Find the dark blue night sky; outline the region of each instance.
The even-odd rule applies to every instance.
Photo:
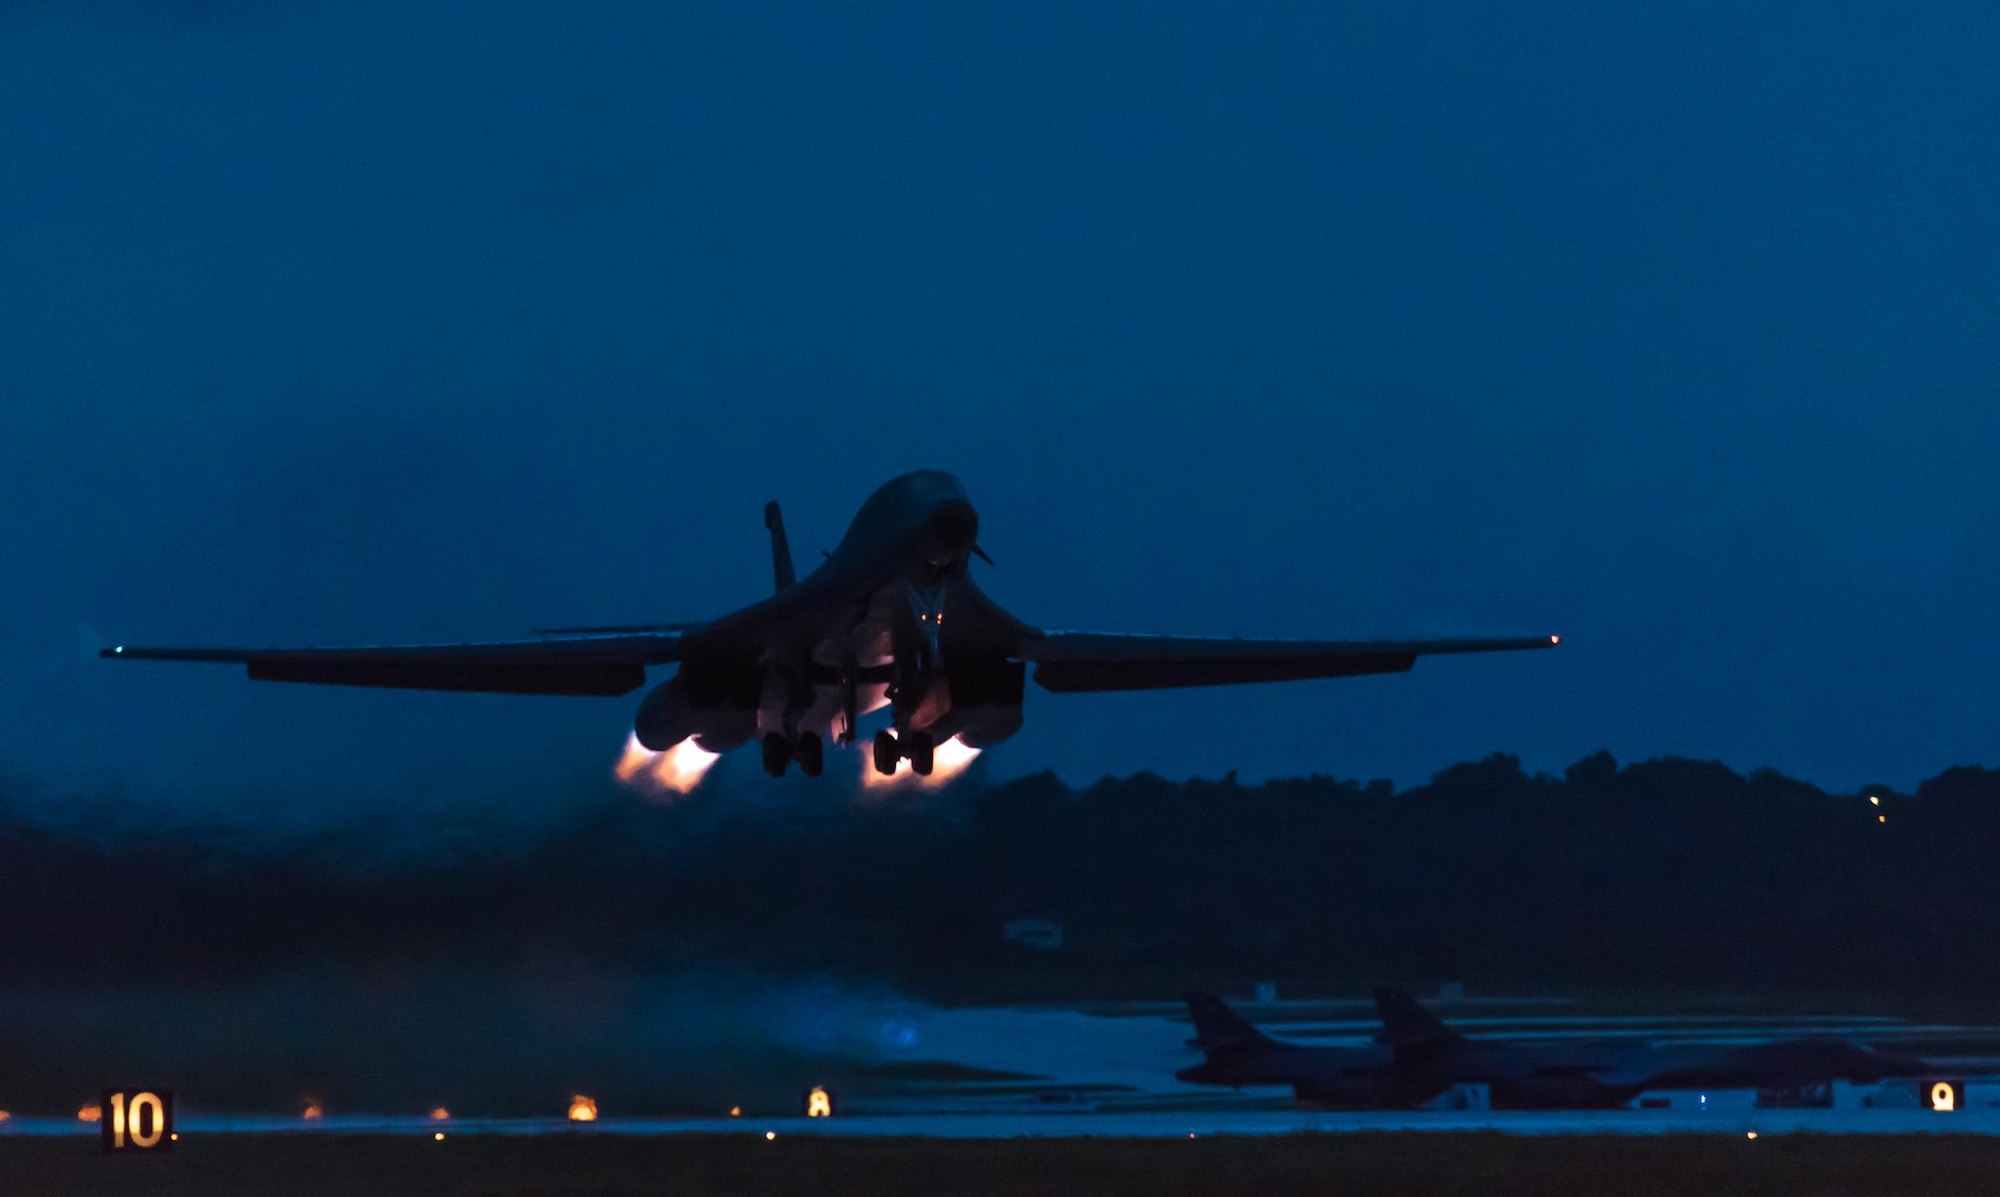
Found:
[[[157,801],[313,811],[401,803],[557,802],[610,767],[637,701],[407,694],[248,684],[237,670],[95,662],[91,636],[166,643],[331,643],[504,637],[543,625],[708,617],[769,588],[760,504],[782,499],[802,564],[832,543],[869,489],[906,468],[955,470],[983,511],[987,590],[1032,623],[1141,631],[1333,636],[1562,632],[1558,653],[1424,662],[1409,676],[1139,696],[1030,696],[1027,729],[989,757],[996,776],[1052,767],[1072,782],[1110,773],[1390,776],[1404,782],[1499,749],[1551,770],[1595,749],[1775,766],[1830,786],[1899,783],[1999,755],[2000,154],[2000,19],[1990,5],[1290,5],[296,4],[14,4],[0,25],[0,769],[60,794],[117,785]]]

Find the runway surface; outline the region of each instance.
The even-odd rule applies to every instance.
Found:
[[[898,1028],[873,1080],[836,1094],[837,1116],[810,1120],[794,1110],[745,1109],[742,1116],[631,1117],[607,1107],[593,1123],[573,1123],[564,1118],[491,1118],[330,1112],[309,1122],[292,1112],[228,1112],[202,1108],[198,1094],[182,1093],[175,1126],[184,1136],[252,1133],[444,1135],[708,1135],[920,1136],[958,1139],[1097,1136],[1163,1138],[1195,1136],[1487,1131],[1526,1136],[1597,1134],[2000,1134],[2000,1080],[1975,1079],[2000,1058],[2000,1027],[1923,1023],[1878,1016],[1658,1015],[1588,1016],[1555,998],[1464,1001],[1439,1008],[1450,1024],[1472,1035],[1527,1042],[1614,1038],[1654,1044],[1741,1044],[1806,1035],[1845,1037],[1912,1052],[1973,1077],[1959,1110],[1934,1113],[1907,1081],[1866,1087],[1835,1084],[1832,1109],[1759,1109],[1751,1090],[1649,1094],[1654,1107],[1609,1111],[1517,1112],[1464,1108],[1463,1093],[1415,1111],[1328,1112],[1297,1108],[1282,1087],[1235,1091],[1182,1084],[1173,1073],[1198,1059],[1183,1005],[1170,1003],[935,1009]],[[1367,1002],[1242,1002],[1241,1010],[1275,1036],[1310,1044],[1367,1044],[1378,1029]],[[0,1135],[56,1136],[95,1135],[96,1125],[71,1117],[14,1117],[0,1123]],[[801,1094],[818,1079],[800,1076]]]

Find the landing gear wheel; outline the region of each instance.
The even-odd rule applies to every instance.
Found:
[[[874,768],[877,773],[884,776],[892,776],[901,757],[900,747],[896,738],[891,731],[884,729],[877,732],[874,738],[872,747]]]
[[[810,778],[817,778],[822,774],[824,763],[824,747],[822,737],[815,733],[807,732],[800,735],[793,748],[792,754],[804,775]]]
[[[782,777],[792,758],[791,745],[783,735],[776,732],[765,734],[762,742],[763,756],[763,765],[766,772],[773,777]]]
[[[911,762],[913,772],[920,777],[930,776],[933,770],[934,760],[934,741],[928,732],[913,731],[906,735],[905,752]]]

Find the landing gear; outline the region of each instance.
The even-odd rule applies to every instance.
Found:
[[[792,758],[792,746],[782,734],[775,732],[765,734],[762,743],[764,770],[773,777],[782,777]]]
[[[792,749],[792,757],[798,764],[802,773],[809,778],[816,778],[822,775],[824,764],[824,744],[821,736],[815,733],[808,732],[800,734]]]
[[[930,734],[922,731],[910,731],[903,738],[904,742],[903,746],[904,754],[910,760],[913,772],[920,777],[926,777],[932,775],[934,763],[934,742]]]
[[[919,776],[931,776],[934,764],[934,739],[928,732],[914,730],[906,732],[899,740],[891,730],[885,729],[877,732],[873,740],[873,762],[876,772],[884,776],[894,775],[898,761],[908,758],[913,772]]]

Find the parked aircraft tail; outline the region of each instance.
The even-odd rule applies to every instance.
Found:
[[[1207,1054],[1257,1043],[1270,1042],[1265,1036],[1216,996],[1199,992],[1189,992],[1184,995],[1196,1032],[1195,1043]]]
[[[1379,988],[1374,991],[1375,1004],[1390,1046],[1398,1052],[1448,1041],[1456,1036],[1436,1014],[1424,1007],[1409,994],[1400,990]]]

